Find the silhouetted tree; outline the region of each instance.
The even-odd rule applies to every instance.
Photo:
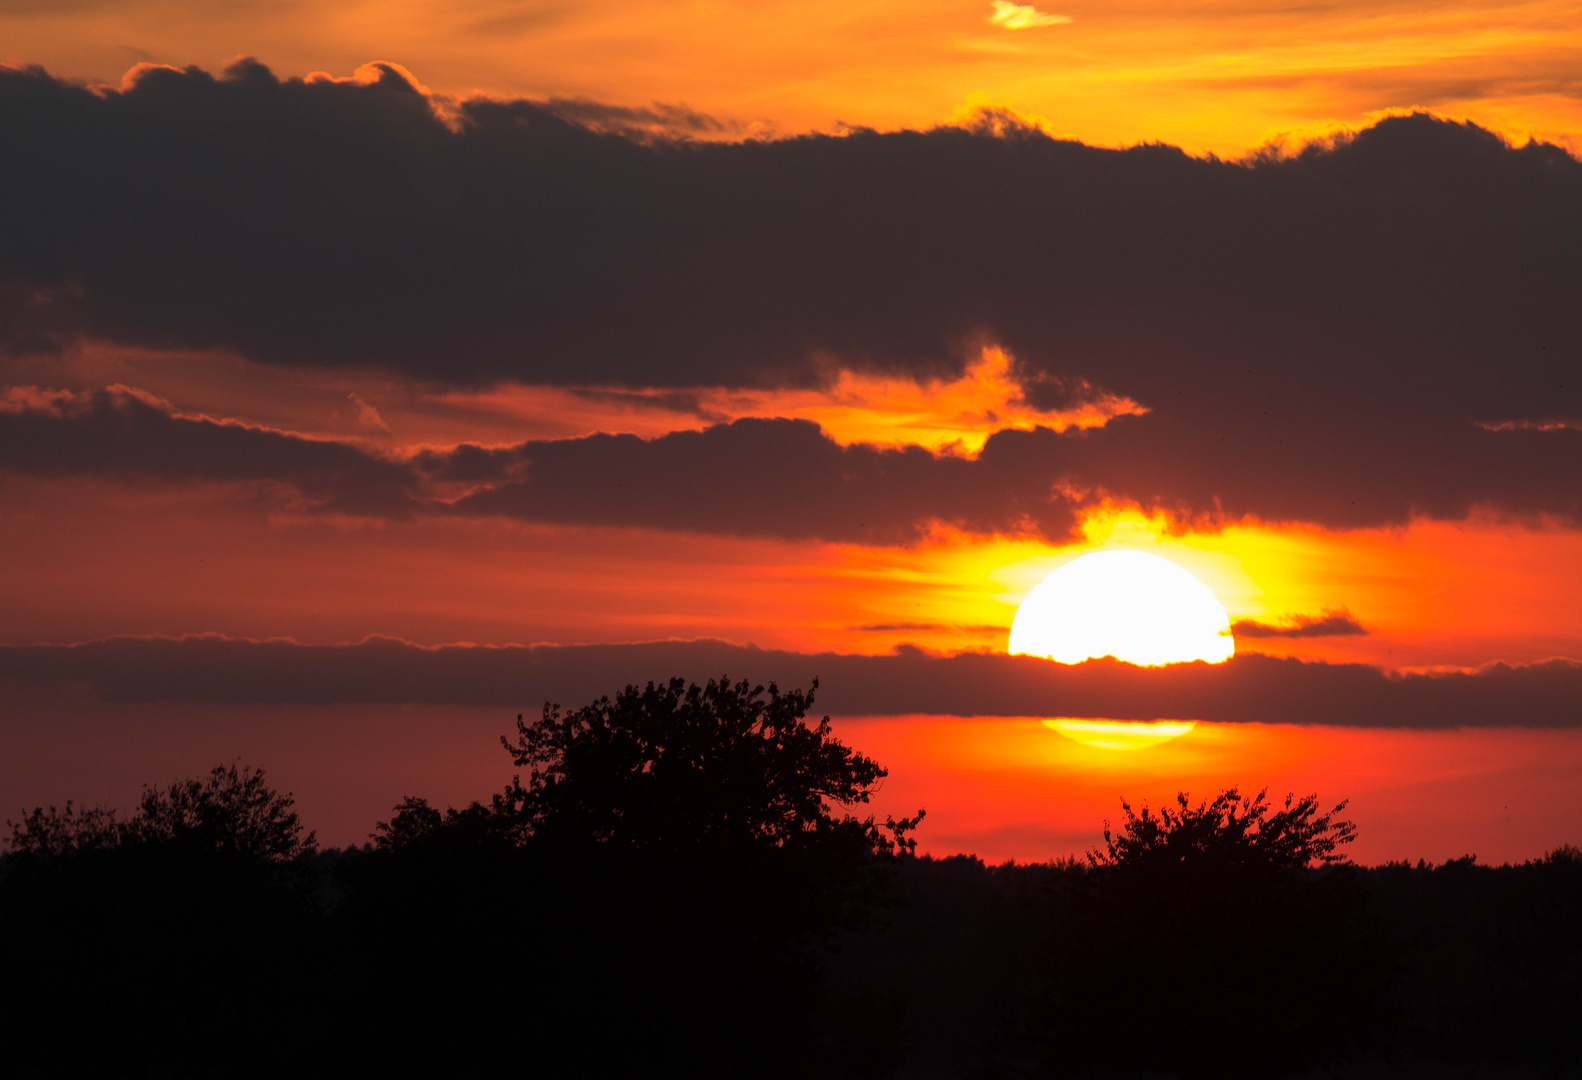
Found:
[[[1186,793],[1178,793],[1176,808],[1166,806],[1156,814],[1145,804],[1139,814],[1123,800],[1124,830],[1113,834],[1107,820],[1103,833],[1106,849],[1087,853],[1091,865],[1134,873],[1159,872],[1171,867],[1188,867],[1199,872],[1247,871],[1284,873],[1343,861],[1337,849],[1355,839],[1356,827],[1353,822],[1334,819],[1347,805],[1344,801],[1321,815],[1316,794],[1297,800],[1293,794],[1287,796],[1283,808],[1276,810],[1268,803],[1266,789],[1249,801],[1234,787],[1193,808]]]
[[[207,778],[176,781],[167,788],[145,787],[133,816],[118,822],[115,810],[102,807],[80,808],[68,800],[64,809],[36,807],[17,822],[10,822],[10,853],[22,863],[39,863],[134,845],[171,845],[218,855],[233,855],[261,863],[282,865],[312,853],[316,847],[315,833],[304,832],[291,795],[278,793],[267,785],[263,771],[233,764],[215,766]]]
[[[1194,805],[1183,795],[1160,811],[1131,809],[1085,862],[989,868],[972,858],[894,860],[916,819],[879,825],[853,814],[883,772],[803,718],[811,697],[725,683],[648,687],[519,727],[511,755],[525,771],[495,798],[446,811],[406,798],[363,849],[318,853],[290,803],[254,771],[233,765],[145,793],[127,818],[102,808],[35,808],[13,824],[0,870],[0,1029],[7,1076],[475,1075],[528,1070],[559,1078],[643,1075],[883,1077],[909,1054],[911,1075],[1273,1077],[1336,1064],[1354,1047],[1379,1045],[1415,1075],[1437,1075],[1448,1061],[1468,1075],[1508,1075],[1511,1066],[1563,1075],[1582,1060],[1570,1022],[1582,1007],[1582,857],[1570,846],[1518,866],[1392,864],[1363,872],[1338,858],[1355,829],[1311,796],[1275,805],[1231,791]],[[903,902],[876,926],[863,918],[884,895]]]
[[[609,877],[611,897],[635,887],[645,895],[641,913],[607,911],[611,921],[641,926],[656,981],[640,979],[657,996],[684,990],[695,1005],[689,1016],[670,1015],[665,1024],[691,1024],[713,1013],[696,1037],[714,1048],[732,1047],[733,1068],[755,1075],[795,1071],[811,1049],[810,1025],[819,1005],[816,949],[839,930],[861,928],[889,879],[888,858],[915,845],[907,835],[919,818],[877,823],[850,810],[867,802],[886,770],[833,738],[829,718],[806,722],[814,693],[721,679],[700,686],[679,680],[636,688],[566,714],[548,707],[534,725],[520,721],[511,759],[523,770],[504,798],[549,858],[570,858]]]
[[[677,678],[662,686],[628,687],[612,701],[605,698],[567,714],[547,704],[540,719],[530,725],[518,716],[516,744],[501,738],[516,765],[527,770],[526,784],[518,774],[503,799],[526,832],[543,842],[599,845],[680,855],[709,851],[741,853],[752,850],[840,852],[867,860],[916,846],[906,835],[919,819],[888,820],[884,831],[872,820],[833,810],[867,803],[886,770],[833,738],[828,716],[811,726],[804,720],[816,690],[786,692],[722,678],[700,687]]]
[[[304,833],[289,797],[268,788],[263,772],[233,765],[215,767],[208,777],[145,790],[136,810],[124,820],[105,808],[36,808],[12,823],[0,898],[0,968],[6,972],[3,1022],[12,1030],[5,1040],[8,1066],[24,1075],[199,1076],[272,1075],[302,1050],[311,1008],[302,967],[314,938],[312,886],[301,864],[314,853],[313,835]]]
[[[62,810],[52,805],[47,808],[38,807],[24,814],[21,822],[6,822],[10,829],[9,852],[13,860],[24,865],[65,858],[73,855],[112,848],[121,841],[123,830],[113,810],[102,807],[78,807],[69,799]]]
[[[205,780],[174,781],[167,789],[145,788],[137,810],[126,826],[126,838],[145,844],[178,844],[220,854],[236,855],[266,864],[285,864],[314,852],[317,839],[312,831],[304,832],[291,795],[277,793],[266,784],[264,772],[232,764],[215,767]]]
[[[1356,835],[1352,823],[1336,819],[1345,803],[1321,814],[1316,796],[1288,797],[1278,810],[1261,793],[1250,801],[1232,788],[1194,807],[1183,792],[1172,809],[1135,811],[1126,803],[1121,831],[1105,830],[1105,847],[1089,854],[1089,871],[1069,893],[1065,913],[1071,921],[1051,968],[1046,1054],[1058,1071],[1077,1072],[1123,1068],[1213,1077],[1278,1076],[1328,1061],[1367,1041],[1381,1015],[1385,954],[1368,919],[1365,893],[1353,868],[1341,863],[1336,850]]]
[[[634,1069],[679,1068],[708,1075],[791,1076],[810,1067],[820,1002],[818,948],[840,929],[860,927],[882,894],[895,853],[910,850],[916,818],[878,824],[851,811],[868,800],[885,770],[835,739],[828,719],[806,722],[813,694],[720,679],[700,686],[675,678],[567,712],[548,704],[534,723],[519,717],[515,740],[502,740],[521,773],[491,801],[443,811],[409,798],[375,831],[373,852],[347,870],[348,898],[336,916],[360,943],[356,968],[372,974],[368,994],[402,1017],[403,1053],[452,1060],[493,1044],[457,1038],[417,1046],[440,1010],[445,1031],[479,1032],[505,1024],[534,1045],[538,1060],[562,1075],[625,1075]],[[458,1002],[424,1000],[418,1015],[401,987],[416,984],[474,986],[478,993]]]

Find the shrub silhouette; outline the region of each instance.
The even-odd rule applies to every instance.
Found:
[[[1345,803],[1320,814],[1316,797],[1289,798],[1276,810],[1261,792],[1250,801],[1233,788],[1194,807],[1182,793],[1174,807],[1136,812],[1123,801],[1125,819],[1118,833],[1105,828],[1105,848],[1089,853],[1089,870],[1070,891],[1066,912],[1072,928],[1057,949],[1051,980],[1046,1051],[1057,1072],[1120,1067],[1196,1076],[1280,1076],[1329,1060],[1368,1040],[1381,1009],[1384,951],[1371,933],[1364,892],[1354,869],[1340,863],[1336,850],[1356,834],[1352,823],[1336,820]]]
[[[23,1037],[7,1038],[8,1064],[23,1075],[265,1075],[293,1056],[310,1011],[296,964],[315,935],[311,889],[303,864],[314,852],[313,835],[304,833],[290,798],[268,788],[263,772],[231,765],[216,767],[208,777],[145,790],[136,811],[123,821],[105,809],[37,808],[13,824],[0,899],[0,968],[8,972],[4,1022]],[[81,1031],[59,1029],[65,1018],[74,1018]]]
[[[1166,873],[1184,867],[1198,873],[1253,872],[1287,873],[1343,861],[1337,849],[1355,839],[1355,823],[1334,819],[1346,806],[1345,801],[1320,815],[1316,794],[1298,800],[1289,794],[1282,809],[1274,810],[1268,802],[1266,789],[1249,801],[1234,788],[1222,792],[1213,801],[1191,806],[1187,793],[1178,793],[1176,808],[1165,806],[1157,814],[1145,805],[1139,813],[1123,800],[1124,830],[1113,834],[1107,820],[1104,831],[1105,850],[1088,852],[1092,866],[1130,873]]]
[[[316,835],[304,831],[290,795],[280,795],[266,784],[264,771],[232,764],[215,766],[206,779],[177,781],[167,788],[145,787],[134,815],[118,822],[115,811],[101,807],[78,808],[69,800],[63,809],[39,807],[25,814],[21,822],[10,822],[10,853],[22,866],[139,845],[179,848],[195,855],[204,854],[282,866],[316,851]]]

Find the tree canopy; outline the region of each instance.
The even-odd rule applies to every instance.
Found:
[[[315,837],[303,828],[290,796],[270,788],[263,771],[231,764],[217,766],[206,776],[145,788],[134,810],[125,817],[102,807],[37,807],[10,824],[10,842],[0,879],[0,969],[21,974],[0,998],[0,1021],[30,1038],[6,1038],[9,1067],[20,1076],[280,1076],[311,1039],[312,992],[301,983],[305,952],[317,925]]]
[[[765,1077],[801,1074],[817,1051],[814,1034],[821,1005],[821,947],[842,931],[861,930],[885,895],[898,854],[916,847],[909,834],[921,816],[883,822],[861,813],[887,772],[837,739],[828,717],[809,722],[814,692],[721,678],[698,685],[678,678],[625,689],[569,711],[548,703],[536,719],[518,716],[515,735],[501,740],[518,772],[492,799],[443,810],[409,797],[375,831],[373,853],[352,868],[342,916],[382,940],[402,940],[400,953],[369,950],[370,982],[413,977],[437,985],[487,979],[489,971],[519,963],[535,973],[506,999],[462,1002],[447,1022],[463,1028],[516,1024],[524,1014],[536,1017],[538,1054],[566,1074],[621,1075],[661,1060],[714,1074]],[[590,1045],[583,1010],[591,999],[622,1020]],[[454,1041],[432,1047],[436,1059],[454,1063]],[[418,926],[444,926],[444,934],[414,934]]]
[[[1338,857],[1356,829],[1310,796],[1277,804],[1230,789],[1194,804],[1184,793],[1158,811],[1131,808],[1086,861],[988,867],[972,857],[897,859],[915,819],[878,825],[860,812],[884,771],[805,718],[812,695],[725,681],[636,687],[568,713],[552,707],[506,742],[521,773],[493,797],[443,811],[410,796],[376,829],[372,846],[316,852],[287,795],[268,789],[261,772],[233,765],[145,792],[126,818],[101,807],[38,808],[11,825],[11,848],[0,856],[0,1017],[10,1073],[23,1076],[483,1075],[508,1070],[590,1078],[656,1073],[727,1077],[877,1080],[906,1062],[907,1075],[1176,1076],[1186,1080],[1275,1080],[1342,1063],[1358,1050],[1436,1062],[1561,1073],[1575,1063],[1582,858],[1572,846],[1520,866],[1479,867],[1473,858],[1362,869]]]
[[[1233,787],[1194,805],[1185,791],[1158,811],[1124,802],[1120,829],[1105,824],[1103,847],[1088,853],[1087,870],[1069,895],[1069,918],[1083,930],[1064,939],[1055,961],[1047,1030],[1059,1040],[1049,1048],[1066,1069],[1106,1065],[1206,1079],[1288,1076],[1366,1043],[1383,1010],[1374,996],[1388,952],[1362,918],[1367,902],[1354,872],[1337,852],[1356,835],[1355,825],[1339,818],[1344,802],[1322,813],[1316,794],[1271,805],[1264,790],[1249,799]],[[1114,1004],[1147,990],[1146,1014],[1117,1019]],[[1108,1032],[1108,1039],[1083,1042],[1093,1032]]]
[[[64,809],[36,807],[17,822],[11,822],[10,852],[24,860],[53,858],[132,845],[174,845],[190,851],[239,856],[271,863],[285,863],[311,853],[317,844],[313,831],[304,832],[291,795],[279,793],[267,785],[264,771],[232,763],[215,766],[205,779],[177,780],[165,788],[145,786],[135,813],[121,821],[113,810],[100,807],[85,808],[68,801]]]
[[[1220,870],[1255,868],[1286,872],[1343,861],[1337,849],[1355,839],[1355,823],[1336,819],[1348,804],[1344,801],[1321,814],[1316,793],[1298,799],[1290,793],[1278,810],[1267,801],[1267,788],[1249,800],[1233,787],[1193,807],[1186,792],[1178,793],[1175,807],[1166,805],[1156,813],[1145,804],[1139,812],[1123,800],[1124,824],[1118,833],[1105,821],[1104,849],[1090,851],[1087,858],[1092,866],[1139,869],[1198,864]]]
[[[540,719],[531,724],[518,717],[516,742],[501,741],[521,770],[504,797],[530,834],[624,847],[679,850],[707,847],[785,848],[844,832],[880,855],[916,846],[906,835],[919,819],[888,820],[882,832],[871,818],[861,821],[845,809],[867,803],[886,770],[833,737],[829,716],[811,725],[805,719],[817,688],[785,691],[722,678],[701,686],[676,678],[663,685],[634,686],[567,713],[547,703]]]

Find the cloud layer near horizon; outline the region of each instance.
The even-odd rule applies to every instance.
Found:
[[[1496,664],[1471,672],[1388,674],[1375,667],[1243,654],[1217,666],[1199,663],[1144,669],[1109,659],[1068,666],[1032,657],[985,653],[936,655],[905,647],[890,655],[802,654],[708,640],[605,645],[421,646],[384,636],[336,646],[205,636],[180,638],[122,637],[70,645],[0,646],[0,680],[24,684],[85,684],[102,700],[113,702],[189,701],[222,704],[454,704],[536,710],[546,699],[574,707],[627,685],[678,676],[698,680],[725,675],[801,687],[819,678],[818,708],[839,715],[1063,716],[1401,728],[1506,727],[1556,728],[1582,725],[1582,663],[1566,660],[1519,666]]]
[[[31,210],[0,225],[0,324],[12,356],[51,350],[81,335],[134,345],[231,351],[258,363],[378,371],[435,385],[775,386],[812,384],[835,366],[919,378],[959,371],[980,341],[1004,343],[1033,402],[1077,384],[1134,400],[1149,411],[1084,432],[999,431],[971,466],[911,451],[839,446],[807,424],[754,421],[644,441],[601,437],[438,452],[427,464],[440,473],[507,457],[516,462],[456,510],[541,521],[887,542],[912,536],[934,519],[981,531],[1066,532],[1076,498],[1107,494],[1183,513],[1359,527],[1465,515],[1478,504],[1511,514],[1582,518],[1582,325],[1570,311],[1582,289],[1582,164],[1553,146],[1510,147],[1481,129],[1420,116],[1395,119],[1293,157],[1236,163],[1189,157],[1166,146],[1100,150],[1011,126],[704,145],[635,139],[578,125],[545,102],[474,99],[443,112],[393,66],[371,81],[281,81],[250,60],[215,76],[146,67],[121,90],[89,90],[36,71],[0,70],[0,199]],[[388,513],[390,488],[358,497],[281,477],[352,513]],[[147,431],[120,433],[126,461],[153,462]]]

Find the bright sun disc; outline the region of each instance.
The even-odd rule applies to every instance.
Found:
[[[1114,550],[1085,554],[1052,573],[1027,595],[1017,612],[1010,633],[1009,652],[1043,656],[1068,664],[1108,655],[1138,665],[1156,665],[1199,660],[1219,663],[1234,654],[1228,614],[1213,593],[1189,572],[1162,557],[1138,551]]]

